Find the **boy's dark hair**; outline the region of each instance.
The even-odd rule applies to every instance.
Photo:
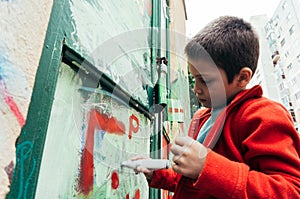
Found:
[[[227,73],[228,83],[232,82],[235,75],[244,67],[249,67],[254,74],[256,69],[259,55],[259,42],[258,37],[250,24],[242,19],[231,16],[223,16],[213,21],[205,27],[189,41],[185,48],[185,52],[189,59],[200,59],[207,58],[208,54],[217,66],[217,67],[221,68]]]

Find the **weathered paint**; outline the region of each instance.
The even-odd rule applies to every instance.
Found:
[[[25,120],[16,103],[13,97],[9,94],[5,83],[3,77],[1,73],[1,67],[0,69],[0,92],[3,96],[4,100],[6,104],[10,109],[12,113],[13,113],[16,118],[18,122],[21,127],[25,124]]]
[[[16,154],[15,143],[25,122],[28,108],[33,87],[35,75],[38,65],[49,19],[52,4],[52,0],[40,2],[32,1],[24,1],[16,0],[10,1],[0,1],[0,28],[1,32],[0,43],[0,116],[0,149],[2,152],[0,155],[0,198],[4,198],[9,189],[9,174],[5,170],[10,164],[16,165]]]

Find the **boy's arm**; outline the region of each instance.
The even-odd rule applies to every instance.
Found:
[[[247,199],[256,198],[272,198],[276,199],[289,198],[300,198],[300,186],[299,177],[298,178],[293,175],[287,175],[279,171],[272,173],[266,173],[254,170],[250,170],[249,166],[243,163],[234,162],[212,151],[208,154],[206,163],[198,179],[194,185],[195,186],[204,190],[217,198],[243,198]],[[283,166],[282,170],[284,170],[284,164]],[[296,170],[296,164],[294,168]],[[297,175],[299,176],[299,171]]]
[[[172,168],[167,169],[155,170],[153,173],[152,179],[150,180],[149,181],[149,186],[153,188],[165,189],[166,190],[173,192],[175,191],[176,187],[177,186],[180,179],[181,175],[174,172]]]

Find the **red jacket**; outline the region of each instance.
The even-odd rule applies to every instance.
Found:
[[[299,135],[295,129],[291,118],[289,114],[283,106],[262,96],[262,90],[260,86],[256,86],[251,89],[242,91],[234,99],[220,114],[208,135],[221,133],[220,137],[213,149],[208,155],[202,171],[197,180],[193,180],[176,173],[171,169],[159,170],[155,171],[149,186],[164,189],[174,192],[174,199],[181,198],[226,198],[247,199],[264,198],[269,199],[273,198],[282,199],[300,199],[300,142]],[[210,109],[199,110],[194,116],[188,134],[196,139],[199,130],[210,114]],[[226,116],[226,120],[221,120],[222,116]]]

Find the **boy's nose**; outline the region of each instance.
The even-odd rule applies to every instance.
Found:
[[[194,86],[194,92],[197,96],[197,94],[202,94],[202,89],[198,87]]]

